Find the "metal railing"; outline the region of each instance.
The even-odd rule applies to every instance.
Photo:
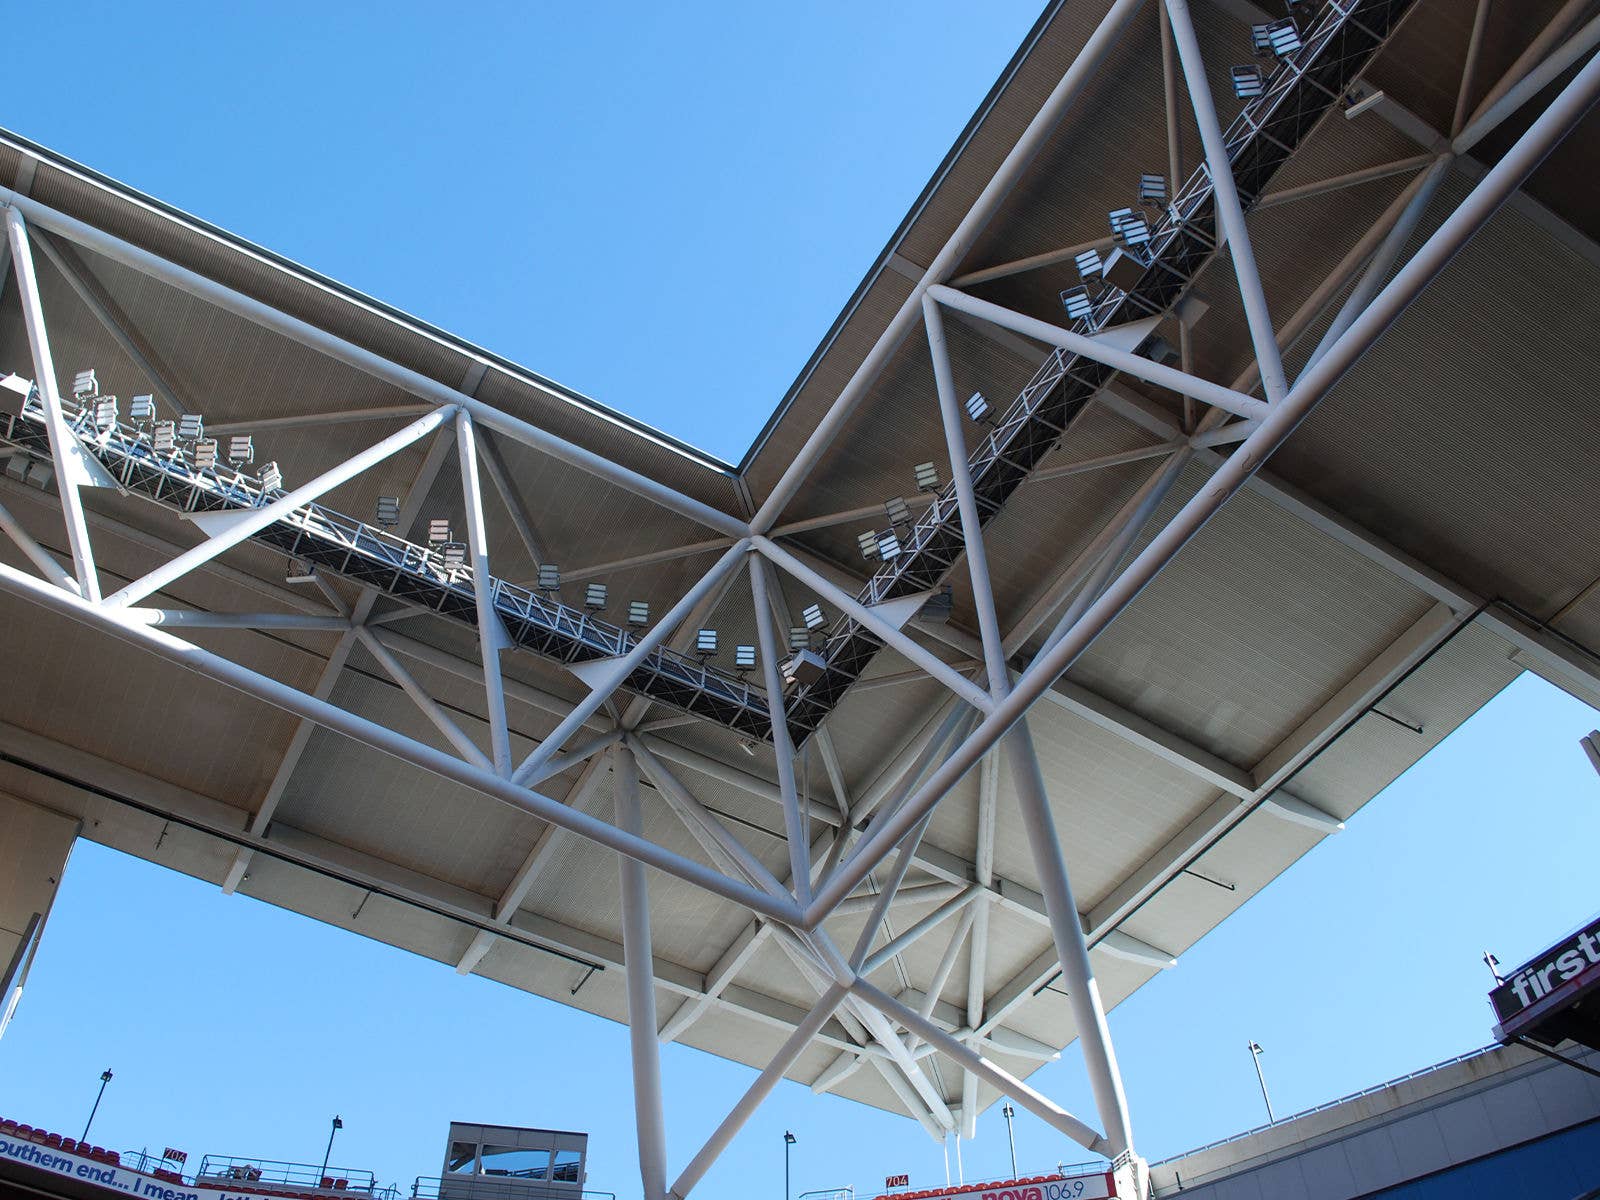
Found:
[[[379,1194],[372,1171],[330,1166],[323,1170],[319,1165],[250,1157],[206,1155],[202,1160],[195,1179],[221,1179],[258,1186],[281,1186],[300,1190],[324,1192],[333,1191],[355,1193],[366,1196]],[[322,1185],[324,1178],[330,1181],[329,1188]]]
[[[490,1176],[465,1173],[440,1177],[417,1177],[411,1193],[412,1200],[615,1200],[615,1192],[582,1189],[579,1184],[554,1181]]]
[[[951,1195],[991,1187],[1004,1188],[1031,1180],[1058,1180],[1100,1174],[1110,1169],[1111,1164],[1102,1159],[1078,1163],[1054,1163],[1043,1169],[1019,1172],[1016,1176],[1004,1175],[975,1175],[972,1181],[952,1182],[947,1185],[921,1186],[913,1184],[893,1189],[862,1189],[860,1194],[873,1196],[875,1200],[895,1200],[913,1194]]]
[[[425,609],[475,627],[477,619],[473,573],[469,565],[448,566],[440,549],[423,546],[313,501],[280,515],[252,538],[321,570],[376,589],[414,608]],[[73,433],[120,487],[183,514],[254,511],[285,495],[242,470],[226,466],[194,467],[181,444],[170,452],[157,452],[148,429],[117,422],[101,427],[93,422],[92,404],[62,398],[63,413]],[[640,637],[583,610],[503,579],[490,579],[491,602],[515,645],[567,665],[621,657],[636,647]],[[623,686],[679,709],[712,719],[753,738],[769,739],[770,731],[764,690],[685,654],[661,647],[645,657]],[[50,452],[42,405],[34,392],[24,400],[20,414],[0,417],[0,440],[47,462]]]

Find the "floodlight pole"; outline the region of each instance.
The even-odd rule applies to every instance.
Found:
[[[1008,1098],[1003,1105],[1002,1112],[1007,1125],[1011,1168],[1011,1178],[1016,1179],[1018,1175],[1014,1133],[1014,1122],[1015,1110]]]
[[[55,368],[27,232],[21,211],[13,204],[5,208],[5,221],[23,315],[35,370],[35,382],[44,411],[57,485],[73,559],[79,594],[92,603],[100,601],[100,592],[84,510],[78,490],[87,455],[67,425],[62,411]]]
[[[344,1127],[340,1115],[335,1115],[332,1119],[329,1137],[322,1166],[319,1175],[319,1180],[326,1177],[327,1168],[331,1157],[331,1149],[336,1133]]]
[[[85,1126],[83,1133],[80,1138],[80,1142],[86,1141],[91,1126],[107,1086],[113,1077],[113,1073],[108,1067],[100,1076],[100,1087]]]
[[[1253,1040],[1248,1043],[1248,1048],[1250,1052],[1270,1124],[1276,1121],[1260,1061],[1263,1048]]]

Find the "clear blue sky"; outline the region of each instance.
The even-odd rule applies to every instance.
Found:
[[[1037,15],[1034,3],[677,6],[190,4],[31,5],[7,14],[12,37],[34,63],[76,64],[73,75],[10,90],[0,123],[730,459],[740,456]],[[23,1008],[0,1047],[0,1112],[76,1135],[106,1065],[117,1071],[94,1130],[97,1142],[318,1160],[333,1111],[346,1119],[334,1159],[402,1182],[437,1171],[451,1117],[590,1129],[593,1186],[637,1197],[624,1029],[83,843],[75,853]],[[1484,947],[1511,963],[1590,914],[1596,905],[1591,861],[1550,847],[1600,843],[1600,785],[1574,744],[1600,717],[1536,680],[1524,678],[1329,841],[1112,1015],[1142,1150],[1157,1157],[1255,1124],[1263,1114],[1244,1043],[1259,1039],[1279,1111],[1299,1109],[1482,1044],[1489,1034]],[[784,1084],[697,1193],[719,1198],[781,1193],[782,1130],[795,1130],[795,1190],[874,1181],[903,1169],[921,1186],[943,1181],[941,1151],[911,1122]],[[680,1167],[750,1080],[749,1070],[674,1046],[665,1053],[671,1165]],[[1005,1124],[992,1109],[966,1153],[969,1178],[1006,1169]],[[1075,1151],[1031,1117],[1018,1116],[1019,1158],[1037,1170]],[[1034,1080],[1076,1112],[1093,1111],[1080,1074],[1065,1061]]]

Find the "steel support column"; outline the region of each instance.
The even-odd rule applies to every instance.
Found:
[[[666,1193],[666,1148],[653,976],[653,955],[645,865],[636,859],[619,854],[622,923],[639,1160],[644,1200],[664,1200]],[[631,751],[624,747],[612,750],[617,826],[636,837],[644,836],[636,768]]]
[[[55,475],[73,559],[79,594],[93,604],[101,598],[86,521],[78,487],[90,461],[65,422],[61,407],[57,378],[26,227],[21,212],[13,205],[5,208],[5,221],[40,400],[44,408]]]
[[[472,560],[473,586],[490,735],[491,755],[494,770],[508,778],[511,773],[509,734],[500,665],[500,650],[509,642],[494,606],[493,581],[489,568],[486,524],[484,515],[475,425],[469,414],[458,408],[455,419],[457,446],[469,547]]]
[[[1126,1098],[1111,1039],[1049,801],[1027,722],[1023,719],[1014,726],[1005,740],[1006,756],[1011,768],[1020,812],[1039,879],[1084,1061],[1105,1133],[1105,1153],[1111,1158],[1134,1149]]]

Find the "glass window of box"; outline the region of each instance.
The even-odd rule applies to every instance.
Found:
[[[550,1177],[554,1182],[582,1183],[579,1176],[582,1156],[578,1150],[556,1150],[554,1163]]]
[[[477,1145],[472,1142],[452,1142],[447,1161],[447,1173],[472,1173],[475,1168]]]
[[[547,1149],[527,1149],[515,1147],[484,1145],[482,1149],[480,1171],[484,1175],[540,1180],[549,1179],[551,1151]]]

